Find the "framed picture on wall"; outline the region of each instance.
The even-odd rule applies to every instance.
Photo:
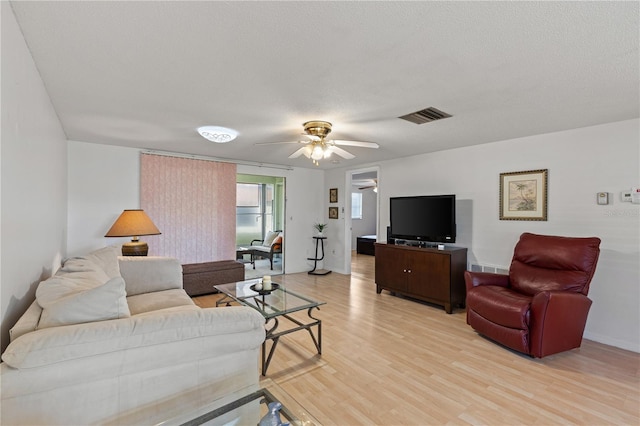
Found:
[[[329,191],[329,202],[332,203],[337,203],[338,201],[338,189],[336,188],[331,188]]]
[[[547,221],[547,215],[548,169],[503,173],[500,174],[500,220],[514,220]]]
[[[332,219],[338,219],[338,207],[329,207],[329,218]]]

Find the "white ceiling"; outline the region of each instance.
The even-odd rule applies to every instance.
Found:
[[[297,145],[254,146],[258,142],[298,140],[305,120],[331,120],[334,138],[378,142],[379,150],[345,146],[357,158],[335,164],[321,160],[321,169],[353,165],[639,117],[639,2],[230,2],[73,2],[12,2],[13,9],[68,138],[73,140],[302,167],[314,167],[307,158],[287,159]],[[201,138],[194,129],[207,124],[231,127],[241,132],[236,141],[221,146]],[[432,105],[454,116],[422,126],[396,118]]]

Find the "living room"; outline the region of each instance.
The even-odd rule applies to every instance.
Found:
[[[638,205],[620,201],[620,193],[640,184],[640,158],[637,13],[624,13],[637,30],[619,41],[624,52],[607,68],[597,56],[584,66],[592,66],[604,88],[585,86],[585,91],[597,91],[594,99],[576,91],[576,105],[600,116],[588,123],[577,120],[575,113],[558,116],[548,130],[540,133],[512,132],[513,136],[486,142],[483,133],[491,124],[477,123],[478,139],[486,143],[469,146],[441,146],[431,152],[393,157],[364,163],[345,162],[330,168],[305,165],[279,169],[268,168],[268,175],[286,177],[287,211],[285,259],[287,275],[310,270],[308,258],[313,252],[313,223],[329,222],[325,235],[327,252],[324,267],[339,275],[351,272],[349,222],[343,211],[349,211],[349,176],[355,172],[377,169],[379,186],[378,237],[383,242],[389,220],[389,197],[405,195],[456,194],[458,202],[458,237],[455,245],[468,247],[468,263],[507,270],[515,243],[522,232],[574,236],[597,236],[602,239],[601,255],[589,295],[593,301],[584,338],[633,352],[640,352],[639,266],[640,220]],[[101,143],[101,135],[88,135],[82,140],[68,138],[61,115],[52,101],[50,92],[58,89],[45,85],[9,3],[2,1],[2,260],[1,265],[2,351],[8,345],[8,331],[33,300],[38,283],[55,272],[63,258],[78,255],[114,242],[103,237],[119,211],[139,206],[139,153],[147,148],[145,141],[137,140],[135,123],[112,123],[139,145],[135,147]],[[498,218],[500,173],[540,169],[549,170],[548,221],[503,221]],[[514,76],[514,83],[529,87],[533,98],[537,88],[553,77],[546,74],[536,81],[523,81]],[[248,162],[238,164],[238,173],[265,175],[265,168]],[[608,205],[597,205],[596,193],[607,192],[611,199]],[[561,58],[555,63],[563,79],[557,85],[568,83]],[[339,219],[328,219],[327,208],[333,206],[339,207]],[[329,189],[338,189],[338,203],[329,203]],[[82,119],[100,124],[88,107]],[[635,77],[618,86],[613,85],[619,75]],[[588,110],[589,101],[600,97],[601,105]],[[496,66],[508,66],[509,58],[496,58]],[[612,28],[604,24],[592,30],[603,34]],[[509,108],[509,93],[504,93],[505,110]],[[486,120],[503,121],[502,116],[490,116]],[[541,118],[529,115],[532,124]],[[393,146],[381,147],[393,153]],[[635,1],[626,7],[637,8]]]

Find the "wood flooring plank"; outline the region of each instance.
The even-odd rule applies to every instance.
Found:
[[[318,355],[307,332],[297,332],[281,338],[265,380],[274,382],[294,401],[310,413],[317,422],[326,425],[544,425],[565,424],[588,425],[640,425],[640,354],[584,340],[581,348],[539,359],[535,359],[503,347],[477,334],[466,323],[466,312],[459,308],[449,315],[440,307],[383,292],[375,294],[374,257],[354,254],[351,276],[334,273],[324,276],[313,276],[305,273],[280,276],[275,280],[290,289],[328,303],[313,315],[323,320],[323,355]],[[194,299],[199,306],[214,306],[220,295],[206,295]]]

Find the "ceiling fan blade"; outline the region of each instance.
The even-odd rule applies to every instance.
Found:
[[[312,141],[316,141],[316,142],[321,140],[320,136],[308,134],[304,133],[302,133],[302,135],[312,140]]]
[[[355,158],[355,156],[341,148],[334,146],[332,148],[331,146],[331,151],[336,154],[345,159],[351,159]]]
[[[306,141],[284,141],[280,142],[269,142],[257,143],[253,144],[256,146],[261,145],[265,145],[284,144],[292,144],[305,143],[309,143]]]
[[[297,158],[301,155],[305,155],[308,159],[310,156],[310,150],[308,146],[305,146],[297,150],[292,154],[287,158],[289,158],[294,159],[292,158]]]
[[[352,186],[374,187],[377,186],[377,179],[356,179],[352,180]]]
[[[369,148],[374,148],[376,149],[380,147],[377,143],[369,142],[354,141],[340,140],[332,140],[332,141],[335,145],[348,146],[362,147]]]
[[[363,186],[365,187],[360,187],[357,189],[362,190],[374,188],[377,186]]]

